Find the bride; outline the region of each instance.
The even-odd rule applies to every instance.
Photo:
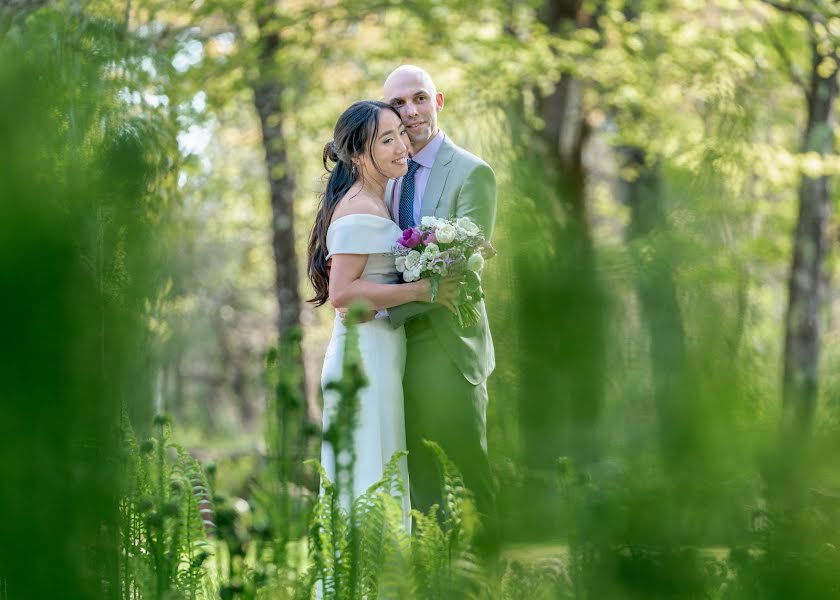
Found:
[[[394,452],[406,449],[402,381],[405,362],[405,334],[402,326],[394,329],[383,309],[414,301],[431,301],[431,282],[426,279],[403,284],[395,267],[392,250],[402,232],[394,222],[384,201],[384,193],[387,182],[407,174],[408,143],[406,130],[396,110],[383,102],[361,101],[350,106],[336,122],[333,140],[324,147],[323,162],[330,175],[318,209],[309,245],[308,274],[316,293],[312,300],[318,307],[329,301],[337,311],[332,335],[326,351],[321,378],[324,402],[323,431],[328,431],[339,400],[339,393],[326,387],[327,383],[341,378],[346,329],[339,311],[361,300],[372,309],[368,319],[358,325],[359,351],[368,384],[360,390],[356,430],[353,434],[355,456],[352,494],[355,499],[383,476],[385,466]],[[457,281],[443,280],[435,301],[451,307],[457,296]],[[336,455],[326,439],[322,445],[321,462],[332,482],[336,476]],[[403,499],[404,520],[408,529],[410,504],[407,493]],[[408,471],[404,456],[400,464],[401,475],[408,490]],[[341,502],[347,507],[349,499],[344,497]]]

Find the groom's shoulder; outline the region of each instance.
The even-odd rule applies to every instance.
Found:
[[[489,164],[481,158],[454,143],[448,138],[453,150],[453,158],[461,165],[469,170],[476,168],[486,168],[492,170]]]

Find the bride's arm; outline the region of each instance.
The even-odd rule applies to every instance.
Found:
[[[334,254],[332,258],[332,263],[329,278],[329,299],[332,306],[338,309],[349,307],[354,301],[366,301],[375,311],[414,301],[430,301],[431,287],[429,279],[422,279],[412,283],[392,284],[378,283],[360,279],[368,259],[368,255],[360,254]]]

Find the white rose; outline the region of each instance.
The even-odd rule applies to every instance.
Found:
[[[419,268],[420,262],[421,254],[415,250],[411,250],[407,255],[403,264],[404,272],[412,271]]]
[[[398,272],[403,272],[405,271],[405,267],[406,257],[404,256],[397,256],[395,259],[395,265]]]
[[[461,217],[456,220],[456,225],[461,229],[469,236],[474,236],[478,234],[480,230],[479,230],[478,226],[467,217]]]
[[[483,269],[484,265],[484,259],[481,254],[476,253],[469,258],[467,262],[467,268],[472,271],[478,273]]]
[[[403,273],[404,282],[410,282],[417,281],[420,277],[420,269],[411,269],[407,270]]]
[[[448,223],[442,223],[435,229],[435,236],[440,243],[448,244],[455,240],[457,233],[456,227]]]
[[[433,216],[425,216],[421,218],[421,226],[425,227],[432,228],[436,227],[438,223],[438,219]]]
[[[439,248],[437,244],[432,243],[428,245],[427,245],[424,251],[424,254],[431,256],[435,256],[440,252]]]

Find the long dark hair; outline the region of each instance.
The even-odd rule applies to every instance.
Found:
[[[339,118],[335,126],[333,139],[325,145],[323,152],[323,164],[329,175],[325,191],[321,196],[308,248],[308,276],[315,290],[315,296],[308,301],[319,307],[328,301],[329,274],[326,262],[328,253],[326,243],[327,231],[338,202],[361,176],[359,169],[354,169],[350,159],[366,151],[370,156],[375,168],[379,169],[372,157],[372,146],[377,136],[380,110],[392,110],[399,118],[399,113],[388,104],[377,101],[360,101],[351,105]],[[329,163],[335,164],[331,170]]]

